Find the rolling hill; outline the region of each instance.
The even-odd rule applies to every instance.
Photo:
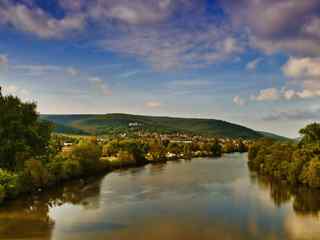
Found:
[[[54,131],[58,133],[77,134],[95,134],[99,135],[104,134],[113,134],[132,131],[136,131],[140,130],[146,132],[171,133],[177,132],[208,136],[251,139],[261,138],[266,136],[266,134],[251,129],[246,127],[220,120],[210,119],[186,118],[160,117],[123,114],[103,114],[99,115],[41,115],[41,119],[54,123],[55,127]]]

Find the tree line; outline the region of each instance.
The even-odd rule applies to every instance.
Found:
[[[278,142],[274,142],[270,140],[263,140],[255,142],[249,149],[248,157],[249,159],[248,164],[251,169],[261,174],[283,181],[285,181],[292,185],[304,185],[313,188],[320,188],[320,123],[313,123],[298,131],[302,136],[301,140],[297,143],[287,142],[289,143]]]

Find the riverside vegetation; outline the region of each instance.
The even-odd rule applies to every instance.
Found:
[[[288,143],[274,142],[270,140],[263,140],[255,142],[250,148],[248,156],[249,160],[248,164],[250,168],[262,175],[268,176],[274,179],[287,182],[291,185],[303,185],[312,188],[320,188],[320,124],[316,123],[313,123],[300,130],[302,137],[299,143]]]
[[[0,203],[15,198],[20,194],[43,190],[67,180],[76,179],[109,171],[115,168],[138,166],[148,163],[154,163],[183,158],[187,159],[194,157],[211,156],[216,157],[220,156],[225,152],[247,152],[248,142],[240,140],[227,140],[222,143],[219,139],[209,138],[189,142],[164,140],[155,134],[148,138],[118,137],[104,141],[100,141],[95,137],[71,137],[52,133],[52,125],[48,122],[39,120],[39,116],[37,112],[35,103],[22,102],[19,98],[10,95],[6,96],[2,95],[0,87]],[[64,146],[67,141],[71,146]]]

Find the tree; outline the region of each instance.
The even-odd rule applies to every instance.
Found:
[[[219,142],[218,140],[215,140],[213,144],[211,146],[211,151],[213,156],[216,157],[220,157],[222,154],[222,147]]]
[[[319,157],[314,157],[305,168],[302,174],[302,178],[303,182],[304,183],[313,188],[319,188],[320,186],[320,161]]]
[[[313,143],[320,142],[320,124],[318,123],[314,123],[307,125],[307,126],[299,131],[299,133],[303,135],[301,142],[303,144],[308,144]]]
[[[25,159],[29,159],[33,157],[37,157],[46,154],[51,134],[52,126],[48,123],[39,121],[35,103],[24,103],[17,97],[11,95],[3,96],[0,88],[0,168],[12,170],[19,168],[23,168]]]
[[[243,153],[248,151],[248,149],[246,145],[244,144],[242,140],[239,140],[238,143],[238,152]]]

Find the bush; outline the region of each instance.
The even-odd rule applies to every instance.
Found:
[[[23,176],[24,186],[32,186],[31,190],[43,187],[47,185],[49,181],[49,176],[48,171],[44,166],[41,161],[32,159],[25,162],[25,168],[24,166]]]
[[[314,157],[307,165],[304,169],[302,173],[302,182],[310,187],[315,188],[319,188],[320,186],[320,161],[319,157]]]
[[[6,170],[0,169],[0,184],[4,189],[4,190],[6,197],[11,198],[12,198],[18,195],[21,190],[20,187],[21,185],[19,181],[19,177],[18,174],[11,172],[10,172]]]
[[[211,149],[210,149],[212,153],[212,156],[215,157],[220,157],[222,154],[222,147],[217,140],[211,145]]]
[[[46,166],[48,171],[48,183],[49,185],[53,185],[62,180],[65,178],[63,167],[64,164],[67,159],[61,155],[56,155],[55,157],[51,158],[48,162]]]
[[[83,170],[79,162],[69,159],[63,163],[63,178],[64,180],[72,178],[79,176],[81,176],[83,174]]]
[[[71,155],[71,159],[79,163],[81,168],[84,173],[88,173],[93,172],[99,170],[101,167],[100,156],[101,158],[101,149],[97,144],[91,143],[83,143],[76,146],[72,149]]]

